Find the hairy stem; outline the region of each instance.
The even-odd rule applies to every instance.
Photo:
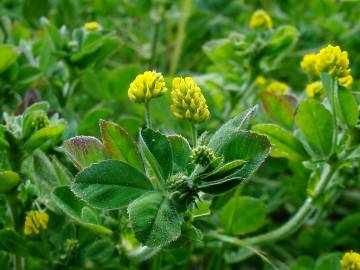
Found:
[[[152,128],[151,118],[150,111],[150,104],[147,100],[144,105],[145,109],[145,115],[146,125],[148,128]]]
[[[191,122],[191,138],[193,147],[196,147],[197,141],[197,128],[195,123]]]
[[[183,44],[183,42],[185,38],[185,32],[186,26],[188,19],[190,16],[192,5],[192,0],[182,0],[181,3],[181,14],[177,32],[176,40],[175,42],[176,46],[173,53],[170,66],[169,73],[171,75],[173,75],[176,71],[178,65],[182,50]]]

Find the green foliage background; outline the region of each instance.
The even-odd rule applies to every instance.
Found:
[[[8,231],[10,220],[4,197],[0,199],[0,270],[12,269],[12,254],[26,257],[27,269],[278,269],[305,270],[341,269],[339,261],[346,250],[360,251],[360,223],[359,134],[358,115],[360,64],[360,2],[327,0],[305,1],[167,0],[1,0],[0,5],[0,110],[5,115],[20,114],[35,101],[48,101],[51,120],[51,140],[41,147],[39,141],[50,139],[43,135],[30,141],[23,139],[26,151],[32,152],[31,160],[22,164],[21,174],[26,180],[17,188],[23,212],[39,205],[48,209],[50,223],[43,239],[28,239]],[[82,198],[83,182],[97,181],[83,172],[74,177],[78,170],[65,156],[59,148],[65,140],[77,135],[101,137],[114,158],[143,172],[144,163],[130,144],[144,125],[142,105],[129,102],[127,95],[128,87],[138,73],[154,69],[162,73],[169,87],[174,76],[192,76],[199,84],[206,98],[212,118],[199,126],[199,134],[206,131],[212,134],[231,118],[258,104],[258,113],[245,128],[268,136],[273,147],[272,154],[246,183],[220,196],[206,197],[192,210],[193,224],[183,222],[160,193],[151,193],[134,203],[123,189],[108,201],[103,202],[109,210],[102,209],[95,198]],[[334,127],[330,103],[306,99],[305,88],[308,78],[299,66],[304,54],[317,51],[328,44],[338,45],[349,53],[351,71],[354,81],[350,94],[339,92],[337,108],[338,121]],[[170,113],[170,94],[151,102],[153,125],[165,135],[140,133],[145,145],[160,165],[164,178],[183,169],[190,160],[181,160],[191,151],[177,134],[191,138],[190,127],[186,121],[177,121]],[[309,194],[316,193],[315,187],[321,176],[322,162],[342,157],[348,144],[352,147],[352,156],[344,159],[330,189],[316,200],[315,207],[306,218],[306,222],[291,234],[267,245],[254,245],[254,250],[244,248],[223,239],[214,238],[203,232],[216,231],[241,239],[274,230],[293,216]],[[165,231],[181,237],[161,251],[156,250],[144,261],[128,256],[125,251],[132,251],[142,242],[151,247],[162,241],[158,235],[146,234],[142,229],[147,217],[157,215],[150,211],[132,230],[128,221],[146,204],[163,206],[160,216],[169,216],[180,220],[178,224],[162,224]],[[274,27],[273,35],[261,37],[266,46],[260,47],[257,33],[248,27],[251,14],[260,7],[272,16]],[[285,82],[290,86],[291,95],[275,96],[260,92],[253,83],[259,75]],[[227,162],[236,159],[236,154],[246,157],[244,148],[234,151],[246,135],[237,130],[239,137],[222,150]],[[81,164],[80,170],[109,156],[99,141],[91,143],[95,154]],[[98,119],[112,120],[129,133],[120,138],[109,122],[100,124],[109,125],[106,135],[100,134]],[[4,128],[0,128],[0,170],[6,170],[10,166],[3,147]],[[83,24],[96,20],[102,27],[101,33],[83,34]],[[337,127],[354,141],[332,141],[333,135]],[[64,247],[67,239],[79,239],[80,246],[75,252]],[[150,136],[164,142],[160,154],[151,148]],[[177,142],[179,156],[172,162],[164,149],[174,150]],[[128,210],[112,210],[111,204],[130,205]],[[151,185],[139,177],[139,187],[151,191]],[[203,187],[203,191],[215,194],[214,187]],[[116,181],[116,172],[105,181]],[[323,84],[332,79],[322,76]],[[66,120],[66,125],[56,117]],[[215,149],[217,144],[208,143]],[[136,174],[129,169],[129,175]],[[135,183],[122,183],[127,186]],[[132,154],[125,157],[124,152]]]

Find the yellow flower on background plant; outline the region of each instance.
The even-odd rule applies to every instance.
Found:
[[[343,270],[360,270],[360,254],[355,252],[350,251],[350,252],[345,253],[345,254],[340,262],[341,266],[345,269]]]
[[[89,22],[85,23],[84,28],[88,31],[92,31],[101,30],[101,25],[95,21],[91,21],[93,22]]]
[[[272,20],[270,16],[266,11],[262,10],[256,10],[252,15],[250,21],[250,27],[254,29],[271,29],[273,25],[272,22]]]
[[[195,122],[201,122],[206,120],[210,117],[210,113],[207,106],[205,98],[202,93],[200,87],[196,83],[191,77],[181,78],[183,77],[177,77],[173,79],[172,84],[171,100],[172,100],[171,110],[173,114],[176,118],[189,120]]]
[[[348,54],[346,51],[341,51],[340,46],[335,46],[329,45],[326,47],[321,49],[317,55],[316,64],[316,69],[319,74],[323,72],[328,72],[332,76],[338,79],[339,84],[347,88],[351,87],[352,81],[352,77],[350,73]]]
[[[306,92],[308,97],[311,98],[319,99],[323,99],[325,94],[322,84],[320,81],[316,81],[318,82],[309,83],[306,87]]]
[[[266,87],[265,86],[265,91],[268,92],[275,94],[280,94],[278,95],[285,94],[288,92],[289,88],[287,84],[277,81],[273,80],[272,79]]]
[[[319,73],[317,69],[316,70],[317,54],[305,54],[303,58],[300,64],[300,65],[304,72],[312,76],[319,76]]]
[[[130,85],[128,92],[128,98],[132,101],[136,102],[141,103],[147,102],[154,98],[164,95],[167,91],[164,79],[161,73],[157,73],[156,71],[147,71],[142,74],[137,75],[134,81]]]
[[[35,234],[39,234],[41,230],[45,230],[47,228],[49,217],[46,212],[38,211],[28,211],[26,215],[24,227],[24,234],[27,235]]]
[[[258,76],[255,80],[255,84],[259,87],[261,88],[265,86],[267,83],[267,79],[262,76]]]

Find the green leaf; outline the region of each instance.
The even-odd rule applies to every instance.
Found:
[[[183,137],[179,135],[170,135],[167,137],[171,145],[173,155],[174,169],[173,167],[174,173],[175,173],[184,171],[186,168],[190,163],[191,149],[189,144],[187,140]]]
[[[343,270],[343,269],[340,264],[340,261],[342,257],[342,254],[340,253],[332,253],[321,256],[317,261],[314,270]]]
[[[173,155],[172,151],[171,146],[166,136],[159,132],[149,128],[145,129],[141,130],[140,137],[141,142],[143,151],[148,161],[155,172],[158,170],[165,181],[172,173],[172,166],[173,160],[172,162]]]
[[[255,198],[244,196],[239,196],[231,199],[223,208],[219,213],[221,223],[226,232],[234,235],[251,232],[255,231],[261,227],[264,223],[266,215],[266,207],[264,203],[260,200]]]
[[[208,145],[210,147],[216,152],[221,148],[223,144],[227,137],[231,136],[232,133],[238,131],[242,129],[245,129],[245,126],[247,123],[253,116],[257,110],[257,106],[254,106],[254,107],[250,109],[243,112],[237,116],[227,122],[219,128],[211,138]]]
[[[252,130],[260,134],[267,135],[272,145],[271,154],[274,157],[282,157],[286,158],[290,160],[299,161],[303,161],[308,159],[309,157],[302,144],[297,138],[290,133],[284,129],[274,124],[259,124],[252,127]]]
[[[53,139],[57,138],[59,136],[64,132],[65,128],[63,125],[55,125],[53,126],[49,126],[41,129],[35,132],[28,140],[25,144],[25,149],[29,152],[31,152],[45,143],[50,140]]]
[[[0,193],[6,193],[10,192],[20,183],[21,179],[20,175],[18,173],[11,171],[0,171]]]
[[[136,238],[143,244],[150,247],[163,246],[177,239],[181,233],[181,219],[173,206],[168,199],[159,193],[155,192],[146,194],[136,200],[129,205],[128,210],[131,225],[135,233]]]
[[[223,157],[225,163],[237,160],[244,160],[246,163],[228,177],[223,179],[213,180],[210,182],[202,183],[199,187],[202,191],[213,194],[219,194],[228,191],[248,178],[259,168],[270,152],[270,143],[266,136],[247,131],[232,132],[230,136],[224,138],[222,144],[221,148],[219,148],[216,154]]]
[[[359,111],[357,102],[355,98],[351,92],[347,89],[342,87],[338,87],[337,90],[337,96],[335,104],[336,112],[341,122],[350,128],[352,128],[356,126],[359,116]]]
[[[240,169],[246,162],[247,161],[241,160],[235,160],[227,163],[210,172],[205,174],[199,175],[199,179],[200,178],[205,181],[210,181],[227,177],[228,176],[229,176]]]
[[[263,105],[265,111],[272,119],[276,121],[284,127],[290,130],[294,129],[293,128],[294,124],[295,111],[297,106],[297,101],[295,97],[291,95],[280,95],[267,92],[263,91],[259,95]]]
[[[147,192],[152,190],[152,186],[150,180],[143,174],[126,163],[115,160],[105,160],[87,167],[76,175],[75,179],[72,185],[72,191],[79,197],[94,207],[108,209],[117,209],[125,206],[138,197]]]
[[[107,151],[113,159],[116,159],[127,163],[140,171],[144,171],[144,167],[140,153],[135,142],[129,135],[125,130],[116,124],[108,121],[100,120],[100,130],[103,142]]]
[[[319,102],[313,99],[308,99],[310,100],[303,101],[300,105],[296,115],[296,122],[301,131],[306,139],[312,151],[315,158],[320,159],[326,159],[332,153],[333,145],[333,138],[334,128],[332,116],[330,112]]]
[[[62,148],[67,156],[80,171],[85,167],[102,160],[106,159],[107,155],[105,149],[103,145],[97,138],[89,136],[77,136],[72,138],[65,141]]]
[[[73,194],[68,186],[63,186],[57,188],[53,191],[52,198],[58,208],[60,208],[63,212],[77,223],[82,226],[86,227],[95,232],[101,234],[110,234],[111,230],[105,227],[92,222],[89,222],[90,218],[84,218],[84,216],[89,216],[89,209],[84,202],[80,200]],[[85,211],[88,214],[84,214]]]
[[[20,54],[14,48],[7,44],[3,44],[1,45],[0,46],[0,74],[7,70],[12,64],[16,61]]]
[[[20,235],[13,231],[8,229],[2,229],[4,230],[0,230],[0,250],[4,250],[17,255],[22,256],[27,256],[29,252],[26,246],[26,242]]]

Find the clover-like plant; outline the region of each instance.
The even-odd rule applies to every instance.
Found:
[[[70,187],[60,187],[54,190],[54,198],[60,208],[71,217],[71,207],[81,199],[91,207],[112,210],[126,208],[129,221],[138,241],[145,246],[152,248],[158,248],[163,247],[178,239],[186,226],[191,220],[191,212],[206,194],[217,195],[229,191],[250,177],[257,169],[267,156],[270,150],[270,144],[266,136],[256,134],[246,129],[246,123],[251,115],[255,112],[256,107],[244,112],[223,125],[217,132],[207,139],[202,141],[201,145],[192,149],[186,139],[180,135],[174,134],[168,135],[150,128],[140,129],[138,143],[123,128],[110,121],[100,120],[100,130],[102,141],[94,137],[84,136],[78,136],[65,141],[63,148],[66,154],[79,171]]]

